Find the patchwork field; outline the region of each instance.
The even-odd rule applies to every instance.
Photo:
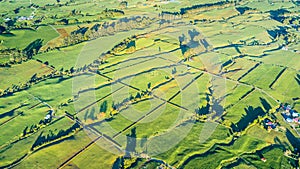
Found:
[[[189,0],[151,1],[130,0],[126,1],[90,1],[84,0],[72,1],[36,1],[1,1],[0,38],[0,168],[111,168],[115,169],[142,168],[299,168],[300,131],[297,112],[300,112],[300,70],[299,45],[300,39],[298,17],[299,3],[295,1],[286,2],[264,1],[193,1]]]

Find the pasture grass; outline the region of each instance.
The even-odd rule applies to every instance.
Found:
[[[262,62],[268,64],[279,65],[289,67],[298,70],[300,70],[300,63],[298,62],[298,58],[299,54],[296,53],[291,51],[278,50],[276,51],[270,52],[266,52],[267,56],[265,56],[261,58],[252,58],[254,59]]]
[[[246,97],[243,99],[237,102],[231,107],[226,110],[226,116],[225,114],[224,118],[234,123],[237,123],[245,114],[245,109],[251,106],[254,108],[258,107],[262,107],[263,109],[263,106],[260,101],[260,98],[263,98],[267,100],[267,101],[271,106],[272,107],[277,105],[277,103],[273,100],[264,94],[259,91],[255,90]]]
[[[49,41],[59,36],[59,34],[54,29],[49,26],[41,26],[36,30],[31,30],[27,29],[15,30],[10,31],[11,35],[5,34],[1,34],[0,36],[0,40],[1,40],[5,41],[1,44],[0,48],[14,48],[23,49],[32,42],[36,40],[37,39],[43,39],[43,45],[44,45]]]
[[[83,168],[87,167],[90,168],[112,168],[112,166],[115,160],[118,156],[118,155],[112,153],[100,147],[104,145],[93,144],[92,146],[83,152],[78,156],[71,161],[70,162],[65,168],[70,168],[74,167]]]
[[[45,148],[32,154],[21,163],[16,167],[18,168],[37,168],[41,167],[52,168],[56,168],[68,158],[81,149],[91,141],[91,140],[84,131],[80,131],[80,132],[75,135],[75,136],[65,140],[57,144]]]
[[[194,154],[200,153],[204,153],[206,151],[213,145],[217,143],[219,143],[229,141],[228,137],[229,131],[228,129],[223,126],[219,125],[216,127],[211,136],[208,136],[207,140],[203,143],[200,142],[201,133],[205,124],[201,123],[195,123],[192,128],[188,133],[186,137],[182,140],[176,146],[165,152],[161,154],[157,155],[157,157],[164,159],[170,164],[174,166],[177,166],[183,162],[188,157]]]
[[[12,85],[16,85],[28,82],[34,74],[37,74],[37,77],[40,77],[44,75],[50,74],[52,70],[44,64],[38,62],[34,60],[30,60],[21,64],[13,65],[12,67],[8,68],[0,68],[0,79],[1,83],[0,85],[0,89],[4,90],[8,88],[8,87],[12,87]]]
[[[262,64],[256,68],[240,80],[242,81],[240,82],[244,82],[248,84],[252,84],[260,88],[267,89],[268,89],[270,84],[276,79],[276,77],[283,68],[281,67],[269,65]]]

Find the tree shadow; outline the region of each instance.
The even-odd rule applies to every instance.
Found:
[[[194,41],[194,38],[199,35],[200,35],[200,32],[199,32],[195,29],[191,30],[189,30],[188,33],[191,39],[191,41]]]
[[[296,82],[297,80],[298,85],[300,85],[300,74],[297,74],[295,78]]]
[[[131,133],[126,135],[127,137],[126,150],[125,148],[126,153],[125,151],[125,157],[129,157],[130,159],[131,155],[129,154],[136,151],[136,127],[135,127],[131,129]]]
[[[246,115],[243,115],[243,116],[237,124],[236,124],[238,131],[242,131],[248,127],[248,125],[252,123],[256,119],[260,116],[266,115],[265,114],[264,110],[260,107],[253,108],[253,106],[249,106],[249,107],[244,109],[246,113]]]
[[[295,137],[292,132],[288,129],[286,131],[286,136],[288,140],[293,147],[293,148],[297,148],[299,150],[297,150],[299,153],[300,149],[300,142],[299,138]]]
[[[201,107],[202,108],[198,107],[197,109],[195,109],[196,114],[200,115],[204,115],[209,114],[209,110],[210,106],[208,103],[206,105]]]
[[[264,108],[267,112],[271,109],[272,109],[271,105],[267,102],[267,100],[261,97],[260,98],[259,97],[260,101],[262,104]]]

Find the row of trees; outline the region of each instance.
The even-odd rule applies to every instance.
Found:
[[[74,45],[75,44],[88,40],[95,39],[99,37],[110,35],[112,35],[118,32],[131,30],[134,29],[143,28],[153,23],[153,19],[149,17],[143,16],[144,17],[138,16],[133,16],[135,17],[127,18],[127,17],[119,19],[118,21],[109,22],[105,22],[101,24],[97,23],[90,28],[86,27],[81,27],[71,33],[69,36],[65,37],[64,42],[64,46]]]
[[[55,134],[52,130],[49,130],[49,133],[46,135],[42,135],[45,133],[41,132],[41,133],[38,137],[34,143],[31,148],[31,150],[33,150],[37,147],[52,141],[56,140],[65,136],[67,136],[74,132],[78,131],[80,129],[80,125],[77,123],[75,123],[69,128],[65,130],[59,130],[59,132]]]
[[[93,120],[97,120],[98,119],[95,113],[101,113],[106,113],[106,117],[109,119],[112,118],[115,113],[113,112],[120,110],[122,107],[127,106],[131,103],[141,100],[141,99],[149,97],[150,93],[147,88],[147,90],[142,92],[137,92],[136,95],[133,96],[132,94],[128,97],[124,99],[119,103],[114,103],[114,101],[109,109],[108,104],[108,103],[106,100],[100,105],[99,110],[98,112],[96,111],[95,107],[93,107],[85,112],[84,119],[85,121],[89,119]],[[150,87],[150,84],[148,84],[148,87]]]
[[[226,0],[227,1],[221,1],[213,3],[208,3],[196,5],[190,6],[192,7],[187,7],[181,8],[179,12],[176,12],[162,11],[162,13],[158,15],[163,19],[172,20],[180,19],[180,18],[188,16],[190,14],[198,13],[204,11],[215,9],[224,8],[226,7],[235,5],[240,0],[234,0],[230,1]]]
[[[117,55],[117,53],[121,52],[125,50],[126,50],[131,53],[133,50],[134,52],[136,48],[136,44],[135,42],[138,36],[134,35],[133,36],[125,39],[121,42],[113,47],[111,50],[106,52],[107,53],[102,53],[97,59],[92,62],[94,63],[92,63],[87,66],[89,71],[96,73],[100,73],[101,70],[97,69],[99,68],[99,65],[107,63],[106,59],[112,56]]]
[[[42,120],[44,119],[40,120],[41,121],[37,124],[39,125],[34,124],[29,127],[27,126],[25,127],[22,133],[22,137],[25,137],[26,135],[34,133],[47,124],[51,122],[51,117],[50,119],[46,119]]]
[[[10,87],[9,87],[4,90],[0,90],[0,97],[4,96],[8,96],[11,95],[16,92],[28,89],[29,88],[34,84],[45,80],[51,78],[55,78],[62,75],[57,74],[56,75],[57,71],[52,71],[52,72],[46,75],[41,76],[37,76],[37,74],[35,74],[30,78],[28,82],[16,84],[14,84]]]
[[[0,67],[10,67],[11,64],[21,63],[30,59],[39,52],[40,49],[43,45],[43,40],[41,39],[36,39],[28,45],[22,50],[14,48],[13,49],[7,48],[9,49],[0,50],[0,55],[4,57],[9,57],[9,62],[0,64]]]

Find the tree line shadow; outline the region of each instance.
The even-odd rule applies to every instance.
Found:
[[[259,97],[260,101],[263,107],[263,108],[260,106],[254,108],[253,106],[249,106],[246,108],[244,108],[244,110],[246,113],[246,115],[242,115],[244,116],[235,124],[237,125],[233,124],[231,125],[232,129],[237,132],[245,130],[249,125],[250,124],[254,122],[256,118],[257,119],[260,115],[261,117],[263,116],[272,108],[270,104],[268,103],[266,99]]]

